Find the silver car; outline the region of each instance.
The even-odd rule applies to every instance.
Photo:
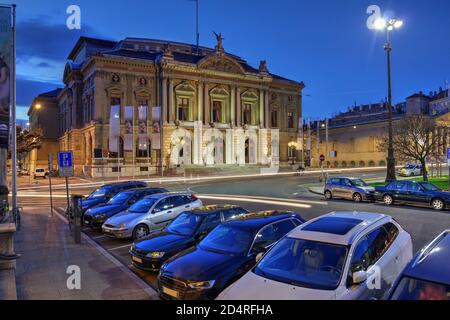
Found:
[[[331,178],[327,180],[324,190],[324,195],[327,200],[330,200],[334,198],[338,198],[352,200],[356,202],[369,201],[375,201],[375,188],[371,187],[365,182],[361,179],[357,178],[349,178],[343,177],[341,178]]]
[[[139,201],[127,210],[112,217],[105,222],[102,227],[103,233],[108,236],[126,239],[130,238],[137,240],[148,236],[151,232],[163,229],[183,212],[191,210],[203,206],[202,202],[194,195],[190,193],[162,193],[149,196]]]

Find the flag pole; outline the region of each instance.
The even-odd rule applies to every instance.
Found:
[[[17,208],[17,143],[16,120],[16,6],[14,3],[12,6],[13,22],[13,53],[12,76],[13,83],[12,102],[12,108],[11,112],[12,124],[12,177],[12,204],[13,212],[16,212]]]

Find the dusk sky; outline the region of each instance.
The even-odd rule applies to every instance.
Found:
[[[394,102],[402,101],[408,96],[419,91],[430,92],[446,86],[446,81],[450,79],[450,0],[317,0],[313,1],[299,0],[200,0],[200,45],[215,47],[214,31],[223,33],[225,51],[241,56],[256,68],[261,60],[267,60],[270,72],[305,83],[304,98],[304,118],[328,117],[354,104],[375,103],[386,97],[386,55],[383,49],[386,34],[366,28],[367,6],[374,4],[379,5],[385,15],[398,17],[404,20],[404,27],[393,34],[393,90]],[[25,119],[29,105],[37,94],[62,86],[62,76],[67,56],[80,35],[121,41],[124,37],[138,37],[195,43],[195,2],[188,0],[172,0],[158,1],[152,0],[112,1],[20,0],[13,2],[17,4],[18,39],[17,48],[18,118]],[[66,8],[72,4],[79,5],[81,9],[82,27],[81,31],[69,31],[66,26]]]

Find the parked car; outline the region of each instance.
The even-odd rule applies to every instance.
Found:
[[[112,237],[138,240],[147,236],[154,231],[162,230],[183,212],[197,208],[202,206],[202,202],[194,194],[180,192],[178,193],[165,193],[148,196],[134,204],[129,209],[118,214],[108,219],[102,226],[103,233]]]
[[[421,250],[405,268],[399,277],[390,293],[389,300],[450,300],[450,229],[440,235]]]
[[[357,178],[348,178],[345,177],[341,178],[331,178],[327,180],[324,191],[325,198],[328,200],[335,198],[340,198],[345,199],[352,200],[356,202],[367,201],[374,201],[375,197],[375,188],[371,187],[365,182],[361,179]]]
[[[33,175],[33,178],[36,179],[41,178],[46,179],[48,175],[48,171],[46,169],[42,168],[35,168]]]
[[[101,204],[103,204],[107,202],[120,192],[127,190],[138,188],[146,188],[147,186],[146,182],[132,181],[123,182],[108,184],[101,187],[97,189],[93,192],[87,197],[81,200],[81,207],[84,214],[88,209],[89,209]]]
[[[132,189],[120,192],[108,201],[107,203],[99,205],[87,210],[83,216],[83,221],[84,225],[89,227],[96,228],[101,228],[103,224],[106,220],[119,213],[126,210],[131,206],[143,198],[147,196],[159,193],[165,193],[170,192],[166,189],[162,188],[140,188],[138,189]]]
[[[158,286],[161,297],[165,299],[196,300],[201,299],[209,300],[216,298],[219,293],[247,272],[256,262],[257,257],[290,231],[304,222],[300,215],[293,212],[268,211],[243,216],[233,221],[222,224],[217,227],[203,240],[197,246],[184,251],[169,259],[162,267],[158,279]]]
[[[419,176],[423,174],[423,169],[422,165],[416,164],[409,164],[399,169],[398,174],[400,176],[406,177]]]
[[[428,182],[402,181],[394,181],[384,186],[375,187],[376,191],[375,196],[377,200],[383,201],[387,205],[392,205],[396,203],[426,204],[431,206],[434,210],[443,210],[450,205],[450,192],[444,192],[432,183]]]
[[[396,222],[389,216],[372,213],[350,213],[345,212],[329,214],[310,221],[296,228],[274,246],[251,271],[220,294],[219,299],[232,300],[269,300],[273,299],[292,300],[351,300],[380,298],[389,290],[398,275],[412,257],[412,243],[410,235]]]
[[[230,205],[213,205],[202,207],[189,211],[185,212],[180,215],[162,231],[153,233],[148,238],[134,243],[130,249],[130,253],[133,265],[140,269],[151,271],[158,271],[163,263],[171,257],[178,253],[195,245],[205,237],[212,230],[221,223],[229,221],[249,212],[241,207]]]

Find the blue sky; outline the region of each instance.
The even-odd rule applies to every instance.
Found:
[[[406,24],[393,35],[393,94],[395,102],[401,101],[410,94],[420,91],[428,92],[445,86],[446,79],[450,81],[450,43],[449,39],[450,21],[450,1],[446,0],[281,0],[200,0],[200,43],[206,46],[215,46],[213,31],[222,32],[225,38],[224,46],[227,51],[241,56],[254,66],[258,66],[260,60],[268,60],[269,71],[286,77],[305,82],[304,116],[313,118],[330,116],[355,104],[378,102],[386,97],[386,56],[383,48],[385,34],[367,29],[366,25],[368,5],[378,4],[385,15],[400,17]],[[65,59],[80,35],[116,40],[128,37],[145,37],[195,43],[195,3],[188,0],[134,0],[130,1],[116,0],[70,0],[17,0],[18,10],[18,118],[26,118],[26,112],[34,96],[62,85],[61,81]],[[70,31],[65,27],[67,7],[72,4],[80,5],[82,17],[82,31]]]

